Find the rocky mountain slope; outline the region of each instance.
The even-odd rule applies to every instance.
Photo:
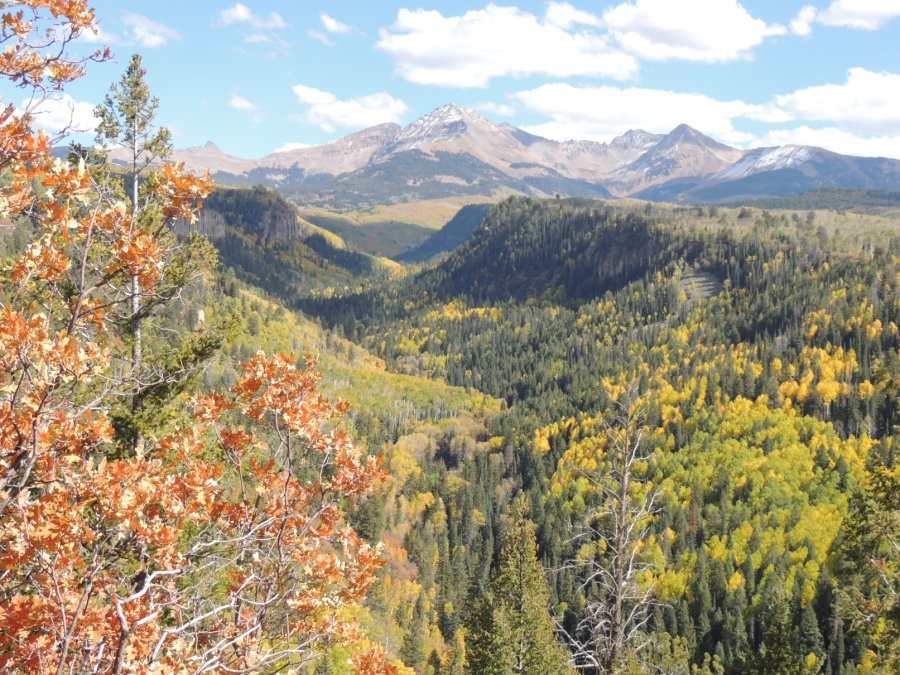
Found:
[[[636,160],[616,170],[609,178],[611,191],[620,195],[631,195],[645,188],[675,179],[708,175],[724,170],[742,159],[746,152],[719,143],[683,123],[660,139]]]
[[[767,196],[787,196],[828,188],[879,190],[896,190],[900,184],[900,161],[886,158],[864,158],[841,155],[820,148],[803,146],[786,146],[755,149],[748,152],[737,162],[712,174],[696,179],[694,185],[684,188],[677,186],[676,200],[700,203],[731,202]],[[655,200],[665,199],[672,201],[671,196],[663,194],[672,184],[662,184],[640,195]]]
[[[299,202],[340,210],[370,205],[462,196],[476,201],[496,200],[510,194],[616,197],[633,196],[654,200],[702,203],[791,194],[822,188],[897,189],[900,185],[900,160],[843,156],[820,148],[797,146],[743,150],[724,145],[683,123],[664,136],[633,129],[607,143],[574,140],[561,142],[539,137],[507,124],[497,124],[464,107],[448,103],[404,127],[385,123],[344,137],[327,144],[274,153],[254,161],[229,156],[213,144],[176,151],[175,158],[195,170],[209,170],[222,184],[243,185],[262,184],[277,188]]]

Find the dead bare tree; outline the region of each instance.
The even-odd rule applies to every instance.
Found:
[[[572,542],[581,544],[580,555],[565,566],[578,572],[587,601],[582,616],[571,633],[563,630],[573,650],[577,669],[584,671],[606,673],[615,672],[628,652],[636,653],[648,644],[648,638],[644,629],[655,603],[653,585],[642,584],[640,576],[652,566],[642,556],[642,544],[648,535],[656,507],[656,491],[646,472],[649,453],[642,441],[645,402],[631,390],[603,420],[602,453],[594,470],[587,470],[583,467],[567,467],[588,480],[597,504],[587,512]]]

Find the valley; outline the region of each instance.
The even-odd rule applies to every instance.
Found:
[[[581,586],[571,562],[583,554],[569,539],[604,498],[591,476],[612,459],[608,416],[624,401],[641,405],[642,446],[648,457],[635,480],[659,499],[659,510],[632,544],[649,566],[637,587],[653,589],[655,601],[643,610],[655,643],[705,672],[771,672],[772,663],[790,664],[798,649],[817,672],[841,672],[866,655],[860,633],[832,631],[848,589],[846,521],[872,472],[892,461],[898,406],[896,383],[898,331],[896,215],[890,207],[871,213],[731,207],[689,207],[645,202],[513,197],[472,213],[473,229],[439,251],[437,263],[381,276],[366,267],[346,267],[336,286],[314,271],[327,287],[283,282],[269,287],[278,304],[298,308],[325,328],[317,344],[345,345],[351,359],[340,375],[323,359],[328,386],[354,394],[355,433],[390,461],[418,466],[395,473],[388,500],[377,503],[374,535],[403,546],[409,558],[394,559],[384,584],[406,569],[413,578],[402,601],[410,618],[390,626],[407,646],[411,630],[420,636],[402,659],[418,672],[428,653],[450,660],[462,635],[477,635],[478,589],[492,587],[490,570],[502,552],[505,506],[517,492],[524,495],[536,526],[537,553],[548,576],[551,605],[566,631],[577,635],[578,610],[597,597]],[[386,386],[440,387],[410,407],[391,410],[387,399],[372,398],[373,381],[353,363],[374,358]],[[773,656],[773,615],[791,645],[784,657]],[[220,247],[223,262],[245,281],[253,278]]]

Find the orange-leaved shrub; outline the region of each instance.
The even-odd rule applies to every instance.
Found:
[[[47,94],[81,75],[86,61],[108,59],[108,52],[71,56],[73,39],[94,27],[94,13],[83,0],[31,0],[0,5],[0,74],[33,96],[21,110],[9,105],[0,114],[0,216],[4,223],[31,222],[35,240],[0,272],[0,668],[3,672],[182,673],[299,670],[339,644],[359,673],[392,672],[382,651],[363,637],[354,619],[381,563],[378,549],[362,542],[345,520],[345,509],[377,488],[384,475],[376,458],[364,456],[338,424],[346,406],[329,402],[318,392],[314,361],[259,354],[250,360],[233,390],[194,396],[191,419],[124,452],[117,446],[109,412],[134,390],[125,361],[127,334],[120,319],[132,304],[130,280],[140,277],[139,291],[149,297],[165,275],[169,250],[133,219],[133,204],[117,196],[84,161],[63,161],[51,155],[52,140],[31,127],[31,113]],[[168,164],[146,185],[160,201],[163,222],[193,217],[212,183]]]

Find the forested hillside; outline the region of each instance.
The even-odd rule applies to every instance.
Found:
[[[863,560],[845,517],[872,518],[855,505],[875,479],[893,480],[898,404],[898,244],[890,225],[862,232],[814,230],[800,219],[775,215],[766,227],[689,227],[596,203],[563,203],[512,199],[494,208],[469,241],[436,267],[388,287],[328,300],[309,300],[303,305],[361,342],[398,370],[438,377],[503,399],[508,409],[489,424],[503,472],[475,480],[509,481],[528,495],[556,613],[572,638],[586,640],[588,612],[611,599],[597,575],[585,586],[590,574],[615,563],[597,542],[598,515],[609,505],[608,479],[619,413],[637,407],[641,414],[631,421],[642,452],[626,502],[654,497],[654,508],[632,532],[627,551],[637,565],[633,587],[647,593],[642,634],[651,634],[655,650],[725,672],[844,672],[863,662],[887,667],[890,644],[873,652],[883,627],[853,612],[847,600],[856,591],[874,603],[892,586],[857,586],[872,558]],[[462,572],[478,597],[478,567]],[[497,539],[502,526],[487,519],[484,536]],[[437,580],[442,588],[461,572]],[[856,254],[845,250],[862,236]]]
[[[260,187],[250,189],[221,188],[211,193],[194,223],[183,221],[176,224],[176,231],[182,234],[197,233],[207,237],[215,246],[224,265],[231,268],[243,279],[263,289],[280,293],[284,296],[297,295],[329,285],[349,284],[358,276],[388,272],[394,266],[392,262],[349,249],[339,236],[301,218],[295,205],[273,191]]]

